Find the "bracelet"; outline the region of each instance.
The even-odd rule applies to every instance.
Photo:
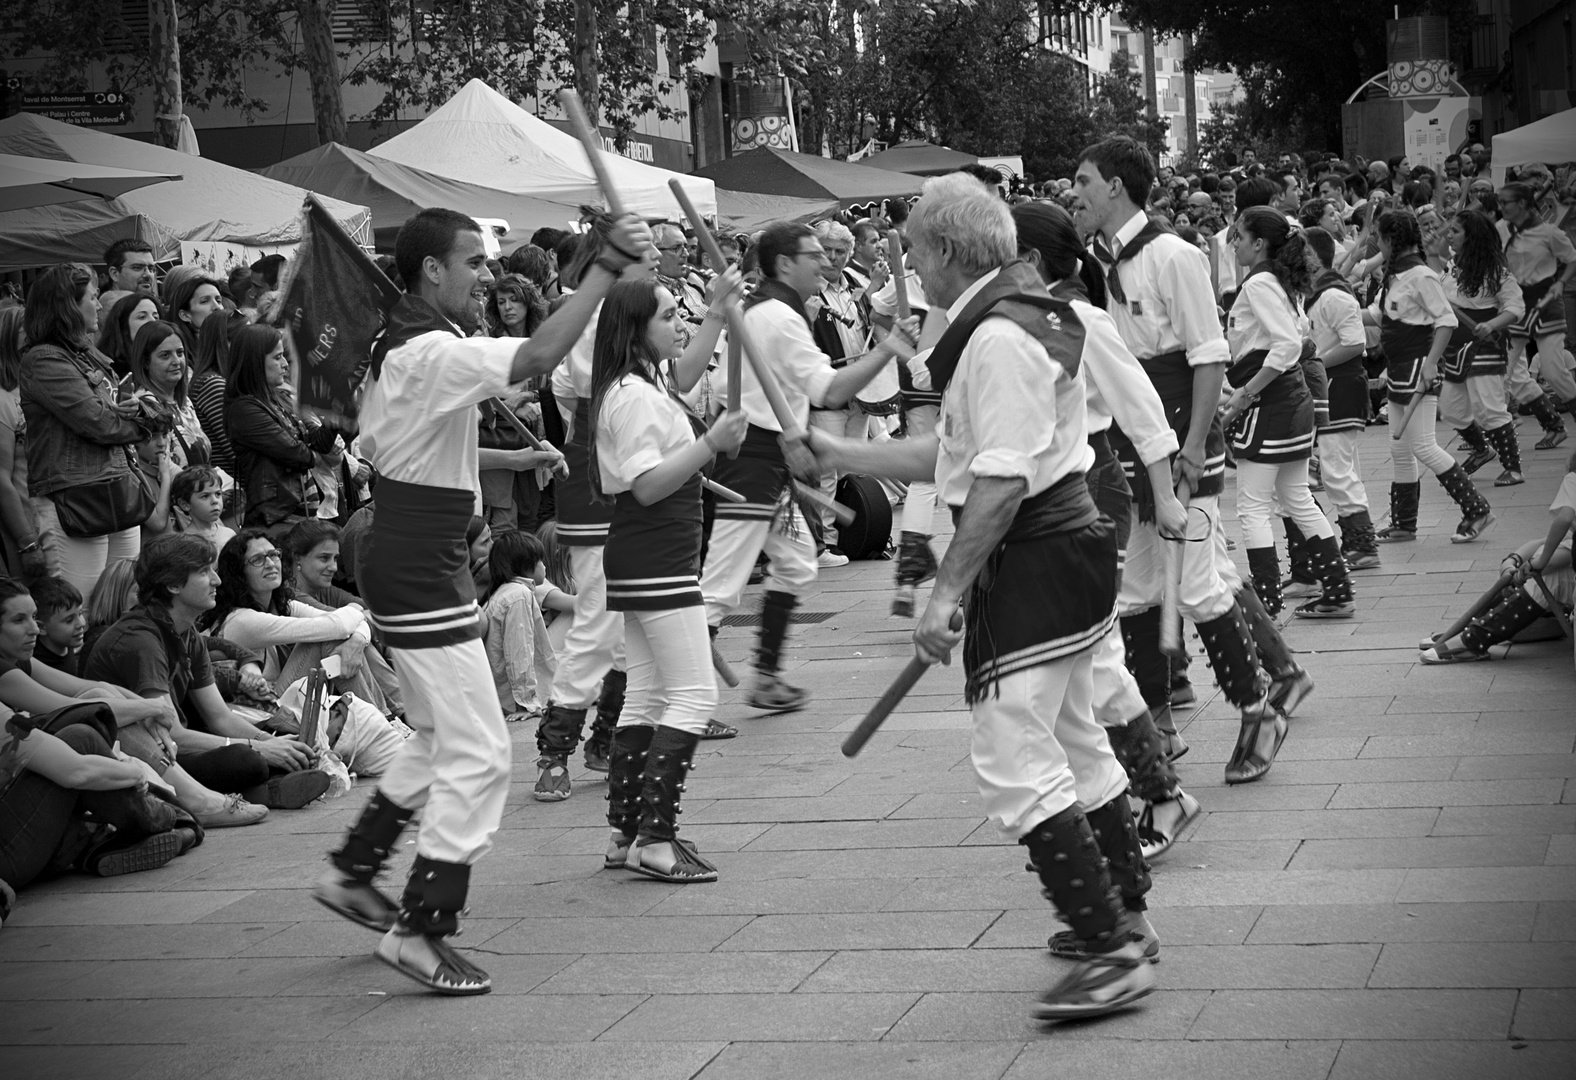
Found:
[[[40,541],[36,539],[30,543],[23,546],[18,549],[18,554],[26,554],[40,549]]]

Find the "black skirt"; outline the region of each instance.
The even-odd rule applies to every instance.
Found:
[[[1231,444],[1236,456],[1245,461],[1276,464],[1309,458],[1315,438],[1315,407],[1299,365],[1281,373],[1261,391],[1258,400],[1232,425]],[[1236,362],[1227,372],[1233,387],[1242,387],[1262,369],[1267,350],[1254,350]]]
[[[607,609],[611,611],[668,610],[703,604],[697,575],[702,533],[701,483],[698,474],[669,496],[650,506],[642,506],[629,491],[617,494],[603,561],[607,582]]]

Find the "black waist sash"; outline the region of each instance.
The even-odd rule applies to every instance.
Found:
[[[1381,345],[1385,354],[1389,400],[1402,405],[1408,404],[1414,394],[1420,391],[1427,392],[1428,388],[1421,385],[1421,374],[1423,363],[1432,344],[1434,328],[1431,324],[1422,325],[1409,323],[1384,315],[1381,322]]]
[[[984,565],[965,602],[965,699],[971,704],[981,701],[1001,678],[1073,655],[1092,647],[1107,633],[1115,618],[1117,551],[1113,522],[1099,513],[1090,495],[1084,473],[1071,473],[1037,495],[1024,499],[1007,531]]]
[[[631,492],[618,492],[603,559],[607,582],[607,610],[665,610],[702,604],[697,575],[702,526],[701,481],[696,473],[671,495],[649,506],[642,506]]]
[[[711,476],[716,482],[746,497],[744,503],[718,500],[715,515],[717,519],[746,520],[772,520],[782,508],[790,477],[782,450],[781,433],[750,424],[737,458],[718,455]]]
[[[371,620],[391,648],[412,649],[440,647],[480,638],[481,632],[475,588],[470,572],[466,532],[475,509],[474,492],[408,483],[384,477],[378,481],[374,520],[357,561],[358,587],[371,612]]]
[[[555,484],[559,543],[571,546],[603,546],[606,542],[614,505],[610,502],[597,502],[592,485],[589,444],[587,440],[590,427],[590,400],[582,398],[578,400],[574,412],[573,433],[563,449],[569,476]]]
[[[1485,340],[1479,340],[1463,320],[1453,332],[1450,341],[1440,362],[1440,373],[1446,382],[1461,383],[1472,377],[1504,374],[1508,366],[1508,348],[1503,331],[1495,333]],[[1457,305],[1458,311],[1474,324],[1490,321],[1499,315],[1498,307],[1477,308]]]
[[[1185,444],[1192,418],[1194,374],[1184,351],[1178,350],[1139,360],[1159,394],[1169,424],[1177,435],[1179,446]],[[1141,522],[1154,521],[1154,496],[1147,473],[1130,439],[1113,423],[1110,432],[1111,444],[1124,466]],[[1193,495],[1200,497],[1219,495],[1224,488],[1225,437],[1218,420],[1212,418],[1205,442],[1203,476]]]

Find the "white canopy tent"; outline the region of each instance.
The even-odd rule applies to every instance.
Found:
[[[1491,141],[1491,170],[1496,187],[1505,183],[1508,168],[1535,162],[1552,166],[1576,160],[1576,107],[1552,115],[1527,125],[1494,135]]]
[[[550,125],[475,78],[444,105],[411,128],[370,149],[370,155],[454,180],[572,205],[602,203],[595,177],[578,139]],[[639,163],[610,153],[603,157],[619,194],[629,210],[650,217],[679,218],[681,211],[666,183],[677,177],[702,215],[716,216],[717,204],[714,182]]]

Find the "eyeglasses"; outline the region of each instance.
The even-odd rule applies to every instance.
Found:
[[[692,246],[687,244],[682,244],[665,246],[657,245],[657,250],[661,252],[687,252],[692,250]]]
[[[825,261],[830,259],[826,251],[821,249],[814,250],[799,250],[795,252],[795,257],[808,257],[818,261]]]
[[[249,566],[260,568],[270,563],[282,563],[282,554],[277,550],[272,550],[251,555],[246,560]]]

